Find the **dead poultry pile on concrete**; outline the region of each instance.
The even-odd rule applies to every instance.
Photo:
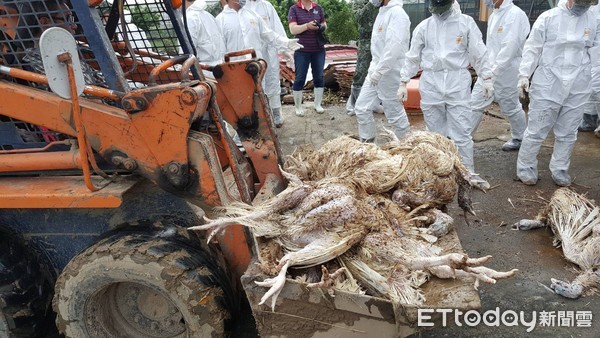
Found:
[[[209,238],[229,225],[240,224],[250,228],[258,244],[257,249],[261,270],[272,277],[258,284],[270,288],[261,299],[261,305],[271,298],[271,308],[275,307],[277,297],[284,286],[289,269],[311,268],[320,272],[321,281],[308,281],[312,287],[338,288],[390,299],[394,304],[421,305],[425,300],[420,288],[432,275],[442,278],[474,278],[475,286],[480,282],[495,283],[497,279],[511,277],[516,271],[498,272],[481,265],[492,257],[470,258],[462,253],[441,254],[441,249],[434,244],[439,237],[444,236],[454,221],[444,210],[457,194],[459,206],[466,212],[472,213],[471,190],[468,171],[462,163],[456,147],[450,140],[436,133],[415,132],[401,141],[396,140],[380,147],[345,136],[329,141],[318,150],[308,146],[296,150],[286,162],[284,174],[289,182],[287,189],[262,205],[235,204],[225,208],[223,217],[215,220],[206,220],[206,224],[191,229],[210,231]]]
[[[547,206],[542,209],[534,220],[522,220],[515,224],[514,228],[521,230],[529,230],[546,226],[550,226],[555,236],[554,241],[554,246],[561,246],[566,259],[579,267],[580,273],[573,282],[567,282],[556,279],[551,280],[551,288],[555,293],[568,298],[578,298],[582,296],[600,292],[600,208],[591,201],[568,188],[562,188],[555,191]]]

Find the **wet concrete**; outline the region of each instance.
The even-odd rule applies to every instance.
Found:
[[[474,327],[438,327],[422,332],[423,337],[508,337],[522,336],[543,337],[600,337],[600,296],[593,296],[572,300],[560,297],[547,290],[544,286],[549,286],[551,278],[570,280],[576,276],[575,267],[564,259],[561,250],[552,246],[552,233],[548,228],[525,232],[511,230],[510,225],[524,218],[533,218],[544,204],[558,187],[552,182],[548,168],[553,139],[549,138],[543,146],[539,156],[539,174],[541,179],[536,186],[526,186],[515,180],[516,152],[504,152],[499,148],[509,137],[509,124],[503,119],[486,114],[475,136],[475,165],[478,172],[494,187],[486,193],[476,191],[473,198],[477,216],[469,218],[469,226],[462,217],[462,213],[456,204],[450,206],[450,213],[455,218],[459,235],[464,248],[470,256],[494,255],[488,266],[498,270],[520,269],[518,275],[512,279],[500,281],[495,285],[481,285],[480,291],[483,312],[492,309],[523,311],[527,320],[531,319],[532,311],[537,311],[537,318],[541,311],[553,312],[558,316],[558,311],[592,311],[593,316],[591,328],[575,327],[575,322],[569,326],[559,326],[558,320],[550,327],[537,326],[530,334],[523,325],[513,327],[488,327],[481,325]],[[357,135],[356,118],[347,116],[342,105],[326,106],[326,113],[318,115],[310,107],[310,103],[305,103],[305,117],[294,116],[292,105],[284,105],[283,110],[285,121],[279,132],[281,145],[285,154],[290,154],[299,144],[312,143],[317,147],[329,140],[344,134]],[[573,189],[580,193],[586,193],[590,198],[600,202],[600,140],[589,133],[580,133],[571,162],[571,175],[574,179]],[[421,115],[409,115],[413,129],[424,129]],[[385,123],[384,115],[374,114],[380,129]],[[493,115],[499,115],[496,106],[489,111]]]

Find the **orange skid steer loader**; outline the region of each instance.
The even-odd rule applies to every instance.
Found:
[[[199,64],[187,33],[181,3],[174,1],[115,1],[106,8],[97,7],[101,1],[0,1],[2,64],[0,68],[0,322],[0,337],[50,336],[55,320],[60,332],[70,337],[195,337],[231,334],[239,305],[237,281],[252,259],[248,238],[242,227],[231,228],[219,240],[219,247],[209,246],[185,228],[199,223],[197,205],[210,215],[213,208],[235,201],[251,202],[262,189],[282,189],[281,152],[268,114],[269,108],[260,85],[267,64],[256,58],[253,51],[242,51],[225,56],[225,63],[212,68]],[[245,155],[227,131],[226,122],[238,132]],[[246,61],[229,62],[230,56],[251,55]],[[73,35],[73,50],[59,35]],[[207,80],[203,73],[214,74],[215,80]]]

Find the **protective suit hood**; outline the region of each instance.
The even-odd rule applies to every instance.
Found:
[[[513,4],[513,0],[504,0],[503,2],[498,9],[503,9],[508,7]]]
[[[558,7],[565,10],[569,11],[569,9],[567,7],[567,0],[560,0],[556,7]],[[595,5],[599,4],[593,1],[590,1],[589,5],[591,6]],[[585,5],[585,3],[581,3],[586,1],[581,1],[577,4]]]
[[[207,6],[206,0],[196,0],[188,9],[187,7],[187,11],[199,11],[204,10],[208,7]]]
[[[454,1],[451,6],[451,7],[447,12],[450,12],[446,17],[442,19],[440,15],[440,14],[433,14],[432,17],[436,18],[436,19],[445,21],[448,20],[453,17],[459,16],[463,13],[462,12],[460,8],[460,4],[457,2],[459,1]],[[441,15],[444,15],[444,11]]]
[[[564,10],[568,11],[567,4],[567,0],[562,0],[557,4],[557,8],[558,7]]]
[[[395,6],[403,6],[403,0],[390,0],[388,4],[385,6],[380,7],[382,8],[389,8]]]

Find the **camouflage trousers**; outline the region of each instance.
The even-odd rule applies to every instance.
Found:
[[[370,48],[370,39],[359,39],[358,42],[358,46],[357,59],[354,76],[353,77],[353,86],[361,87],[363,84],[367,75],[370,63],[372,59]]]

